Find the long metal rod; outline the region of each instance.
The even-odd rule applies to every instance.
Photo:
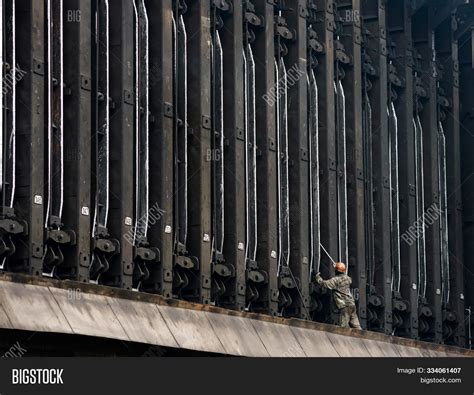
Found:
[[[334,260],[323,245],[320,242],[320,246],[329,258],[335,267],[336,263]]]
[[[107,226],[109,210],[109,185],[110,173],[109,164],[110,116],[110,102],[109,97],[110,93],[109,62],[109,0],[100,0],[97,12],[97,27],[98,31],[97,35],[98,59],[98,87],[103,99],[99,102],[97,110],[98,117],[96,137],[96,179],[96,190],[93,235],[95,238],[98,226],[106,228]]]
[[[216,30],[214,34],[214,41],[212,44],[213,63],[212,67],[213,73],[212,79],[213,83],[213,111],[214,133],[216,134],[213,140],[212,162],[214,198],[213,241],[213,247],[216,253],[222,254],[224,243],[224,231],[225,227],[224,218],[224,144],[223,95],[223,52],[219,32]]]
[[[288,178],[288,131],[287,118],[286,71],[283,59],[279,62],[275,59],[275,83],[280,94],[277,95],[276,106],[276,112],[277,152],[277,174],[278,196],[278,239],[279,243],[278,264],[278,276],[282,266],[288,267],[289,262],[290,247],[289,230],[289,211]]]
[[[278,220],[277,222],[278,226],[277,230],[278,248],[278,254],[277,252],[278,259],[277,274],[279,277],[280,272],[282,257],[282,220],[281,213],[282,209],[281,192],[281,140],[281,119],[280,115],[281,105],[280,106],[281,96],[277,95],[275,104],[276,134],[276,142],[277,164],[277,212]],[[275,81],[274,83],[276,87],[280,78],[280,74],[279,65],[276,58],[274,63],[275,73]]]
[[[146,238],[148,229],[149,207],[149,96],[149,31],[147,11],[143,0],[138,0],[138,6],[134,0],[135,24],[135,90],[135,108],[136,126],[135,130],[136,146],[136,181],[136,206],[135,229],[135,241]]]
[[[4,207],[5,203],[6,186],[5,179],[5,158],[6,156],[4,152],[5,146],[4,142],[5,138],[4,115],[4,109],[6,106],[6,96],[3,92],[4,71],[4,67],[2,66],[1,76],[0,81],[0,90],[1,94],[0,107],[0,125],[1,129],[0,148],[0,177],[2,193],[2,204]],[[4,17],[4,10],[3,1],[0,1],[0,65],[4,64],[3,46],[4,38],[4,29],[3,25]]]
[[[64,29],[63,24],[63,0],[53,2],[53,24],[52,29],[54,42],[53,47],[54,52],[53,55],[54,62],[53,77],[55,81],[57,93],[53,101],[55,109],[52,115],[53,125],[56,131],[54,150],[58,151],[56,155],[56,167],[54,170],[59,173],[59,179],[56,186],[59,202],[57,202],[57,216],[62,219],[62,214],[64,202],[64,91],[63,87],[64,83],[64,57],[63,44],[64,46],[63,33]]]
[[[255,79],[255,63],[252,49],[249,43],[243,52],[244,66],[244,96],[245,103],[244,107],[245,129],[246,155],[246,205],[247,209],[246,216],[246,257],[255,262],[257,250],[257,176],[256,169],[257,165],[256,124]]]
[[[288,267],[290,260],[290,226],[289,222],[290,218],[289,185],[289,176],[288,133],[288,88],[286,67],[283,59],[280,59],[280,65],[282,82],[283,90],[282,88],[281,109],[281,121],[280,130],[282,134],[280,142],[281,162],[282,162],[281,173],[281,184],[282,206],[281,208],[282,222],[283,263]]]
[[[52,60],[52,50],[51,46],[52,42],[51,26],[53,22],[52,21],[51,0],[47,0],[46,4],[46,19],[47,27],[46,25],[47,47],[47,81],[46,85],[47,95],[47,139],[46,137],[48,163],[47,168],[47,195],[46,216],[45,227],[47,228],[49,224],[49,218],[51,211],[52,185],[52,127],[51,113],[52,109],[52,72],[51,67],[53,63]]]
[[[372,109],[369,96],[366,89],[364,97],[364,126],[363,130],[364,140],[364,173],[367,178],[365,182],[366,187],[365,194],[366,231],[366,248],[368,259],[367,265],[368,279],[370,285],[374,285],[375,277],[374,241],[373,238],[374,217],[373,210],[373,191],[372,170],[373,166],[372,161],[372,150],[371,146],[372,138]]]
[[[393,100],[392,102],[391,100],[389,108],[389,119],[390,159],[389,157],[391,170],[390,177],[390,182],[392,194],[391,205],[391,223],[392,245],[392,260],[393,264],[392,283],[392,289],[400,293],[401,277],[400,250],[400,235],[399,212],[399,188],[398,165],[398,119]]]
[[[16,0],[11,0],[11,5],[12,9],[11,16],[11,51],[12,79],[13,83],[11,87],[11,130],[10,137],[7,143],[9,148],[11,159],[10,163],[11,167],[10,171],[11,177],[10,198],[8,204],[12,208],[14,204],[16,185],[16,92],[17,72],[16,49]],[[0,120],[0,125],[3,125],[3,120]],[[0,64],[4,64],[1,61]],[[3,93],[3,87],[1,91]]]
[[[426,259],[425,232],[425,226],[424,221],[420,220],[424,214],[424,209],[425,205],[424,200],[424,187],[423,154],[423,131],[419,115],[417,114],[415,118],[415,146],[417,151],[416,156],[416,165],[418,170],[417,183],[417,195],[419,200],[418,204],[417,217],[418,224],[421,228],[420,236],[418,237],[419,263],[419,295],[425,299],[427,286]]]
[[[62,37],[63,31],[63,12],[62,1],[53,2],[52,0],[48,0],[46,8],[47,15],[46,19],[47,25],[47,57],[48,61],[47,70],[47,103],[48,113],[47,117],[48,171],[48,191],[45,228],[51,225],[51,215],[61,219],[63,206],[64,190],[64,168],[63,164],[64,154],[63,149],[64,145],[63,128],[63,108],[64,104],[63,89],[63,41]]]
[[[141,72],[140,67],[140,59],[139,20],[137,6],[135,0],[132,1],[133,7],[133,11],[134,19],[133,17],[134,43],[133,42],[134,50],[134,74],[133,78],[134,90],[133,88],[134,102],[134,140],[135,181],[135,220],[134,229],[133,244],[136,244],[138,233],[137,235],[140,209],[141,192],[140,187],[140,93],[140,76]]]
[[[444,129],[442,123],[439,121],[439,168],[440,176],[439,174],[440,192],[439,194],[440,198],[440,205],[439,209],[441,213],[440,224],[441,242],[440,249],[441,257],[442,291],[442,299],[445,306],[449,305],[450,297],[450,270],[448,230],[448,218],[447,195],[446,164],[446,143]]]
[[[16,44],[17,44],[16,35],[15,0],[11,0],[5,8],[1,4],[2,10],[0,14],[1,24],[0,43],[0,64],[4,65],[8,63],[9,69],[3,66],[4,73],[2,72],[0,87],[2,94],[2,102],[0,106],[0,123],[2,130],[0,141],[0,175],[2,195],[2,206],[13,208],[16,185],[16,83],[24,76],[20,70],[17,77]],[[5,27],[5,31],[3,31],[3,24],[6,20]]]
[[[318,113],[318,88],[315,75],[312,69],[308,80],[309,88],[309,101],[310,105],[309,112],[309,141],[310,185],[310,250],[311,248],[309,271],[320,272],[320,263],[321,263],[319,250],[320,240],[320,224],[319,201],[319,136]]]
[[[188,224],[188,92],[187,83],[188,85],[187,32],[183,16],[179,14],[177,26],[173,15],[173,26],[175,41],[175,62],[174,67],[175,81],[175,104],[177,111],[176,117],[182,122],[176,124],[175,153],[176,172],[175,177],[175,189],[177,197],[177,204],[175,205],[176,217],[176,238],[183,246],[187,246]]]
[[[149,224],[149,185],[150,181],[149,172],[149,157],[150,153],[149,140],[149,132],[150,134],[149,121],[150,108],[149,101],[150,68],[149,53],[149,21],[147,9],[144,0],[139,0],[139,8],[141,56],[141,65],[140,69],[141,73],[141,82],[140,86],[142,90],[140,94],[141,98],[140,103],[141,119],[140,142],[140,168],[141,172],[140,176],[141,188],[141,204],[140,217],[143,221],[141,231],[144,238],[148,237],[147,236]]]
[[[336,114],[337,114],[337,123],[338,129],[337,142],[338,148],[337,152],[338,156],[338,166],[341,173],[339,177],[338,188],[338,213],[339,235],[339,261],[346,263],[346,272],[348,272],[348,244],[347,221],[347,169],[346,162],[347,158],[346,145],[346,104],[344,88],[340,79],[338,79],[336,87],[336,95],[338,106]]]
[[[249,78],[247,61],[246,48],[244,48],[242,52],[243,64],[243,72],[244,80],[243,78],[244,96],[244,136],[246,148],[245,149],[245,207],[246,211],[245,213],[246,217],[245,246],[246,269],[249,261],[251,248],[250,243],[251,227],[250,216],[251,218],[250,205],[250,190],[251,186],[250,173],[250,154],[249,125]]]

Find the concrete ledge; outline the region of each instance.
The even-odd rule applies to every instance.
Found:
[[[115,339],[169,347],[203,351],[238,356],[265,357],[419,357],[474,356],[474,352],[470,350],[394,337],[372,332],[343,329],[330,325],[294,319],[286,319],[258,314],[236,312],[215,307],[167,299],[160,296],[127,291],[101,286],[2,273],[0,277],[0,328],[45,332],[74,334]],[[71,300],[68,289],[80,289],[80,297]]]

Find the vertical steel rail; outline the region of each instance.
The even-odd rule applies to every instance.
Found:
[[[92,175],[92,192],[94,208],[92,219],[92,240],[89,276],[91,282],[97,282],[102,274],[110,268],[110,258],[118,252],[120,247],[118,239],[110,239],[108,226],[110,203],[110,137],[111,133],[110,114],[112,104],[110,94],[110,30],[109,26],[110,16],[109,0],[101,0],[91,3],[93,15],[92,19],[95,23],[92,43],[93,53],[92,60],[93,64],[92,71],[93,84],[92,107],[93,126],[92,133],[92,161],[91,165]],[[88,212],[84,210],[84,215]]]
[[[289,172],[288,141],[287,94],[288,87],[286,66],[282,58],[275,63],[276,71],[276,80],[275,84],[280,93],[277,97],[277,152],[279,155],[279,169],[278,173],[279,187],[279,259],[279,275],[282,273],[283,267],[288,268],[291,254],[290,245],[289,208]]]
[[[9,265],[8,258],[15,253],[18,236],[24,235],[27,230],[26,222],[17,218],[14,206],[15,200],[17,167],[16,158],[16,140],[17,120],[16,116],[17,100],[17,85],[25,76],[27,70],[22,70],[17,62],[17,53],[16,1],[1,3],[0,22],[0,42],[0,53],[2,69],[0,87],[1,87],[0,122],[1,131],[0,135],[0,173],[1,189],[0,218],[0,241],[1,245],[0,264],[0,269],[6,269]]]
[[[425,228],[426,242],[426,307],[421,310],[431,326],[423,338],[439,343],[443,342],[442,323],[441,277],[439,214],[431,215],[429,221],[427,219],[429,214],[439,210],[439,168],[438,145],[438,94],[437,85],[438,73],[435,46],[435,35],[432,25],[432,14],[433,10],[429,7],[423,7],[415,15],[413,22],[413,32],[416,49],[421,56],[421,79],[427,91],[427,99],[420,117],[422,131],[423,151],[424,186],[424,203],[426,210],[423,214],[423,221],[427,223]]]
[[[337,126],[337,145],[338,185],[338,239],[339,243],[338,252],[338,259],[342,262],[348,262],[348,251],[347,214],[347,173],[346,168],[347,162],[346,139],[346,101],[345,92],[340,79],[338,77],[336,84]],[[346,272],[348,272],[349,267],[347,264],[346,268]]]
[[[466,337],[464,321],[465,302],[464,287],[464,268],[462,216],[462,188],[458,188],[462,184],[461,171],[460,110],[460,80],[459,47],[458,40],[455,34],[457,29],[453,19],[449,18],[440,26],[439,39],[437,43],[439,58],[445,69],[445,73],[441,85],[448,100],[451,104],[446,110],[446,117],[443,123],[446,137],[446,159],[447,207],[449,242],[448,251],[450,262],[451,296],[448,308],[453,312],[455,321],[454,338],[454,343],[463,348],[466,344]]]
[[[65,94],[64,99],[64,167],[64,206],[62,218],[67,228],[74,232],[75,238],[74,247],[65,249],[65,261],[58,269],[58,275],[84,282],[89,280],[89,268],[90,264],[91,240],[91,141],[92,120],[91,116],[92,102],[92,42],[93,20],[90,0],[65,0],[63,6],[64,18],[64,53],[63,62]]]
[[[111,237],[120,241],[120,252],[111,259],[109,269],[102,277],[102,283],[128,289],[132,289],[132,284],[134,249],[133,243],[134,183],[134,108],[135,104],[134,85],[134,13],[132,1],[124,0],[109,2],[110,12],[109,26],[110,30],[110,95],[113,108],[110,115],[110,124],[112,132],[110,140],[110,195],[109,228]]]
[[[320,211],[319,198],[320,194],[319,173],[319,163],[318,159],[319,155],[318,102],[318,88],[314,71],[310,67],[310,75],[308,81],[308,103],[309,107],[308,112],[309,152],[310,171],[308,182],[310,186],[310,219],[309,223],[310,241],[310,254],[309,275],[311,276],[319,272],[320,266]],[[311,301],[310,311],[316,310],[319,306],[317,301],[314,297],[314,291],[315,285],[311,284],[309,290],[313,297]]]
[[[259,150],[257,160],[257,202],[258,242],[256,259],[261,270],[265,272],[266,284],[262,286],[258,300],[252,303],[252,309],[273,315],[277,315],[278,301],[277,264],[278,237],[277,216],[277,169],[276,138],[275,101],[268,98],[275,85],[274,56],[275,52],[274,41],[274,5],[265,0],[255,0],[255,13],[262,16],[264,26],[255,32],[255,40],[252,46],[255,58],[255,72],[257,77],[255,81],[257,144]]]
[[[426,251],[425,224],[423,218],[425,210],[424,195],[425,195],[424,188],[423,150],[423,140],[422,136],[423,130],[421,123],[418,108],[415,115],[414,127],[415,133],[415,140],[414,144],[416,157],[415,162],[416,172],[417,170],[416,181],[417,209],[417,224],[419,224],[421,231],[417,236],[418,270],[417,268],[418,286],[418,295],[420,304],[425,303],[426,291]],[[420,105],[417,102],[417,107]]]
[[[474,262],[468,258],[474,254],[474,243],[472,243],[474,235],[474,177],[471,176],[474,171],[474,158],[471,147],[474,142],[474,136],[471,131],[474,130],[474,113],[471,108],[474,108],[474,91],[472,87],[474,83],[474,33],[471,31],[460,38],[459,52],[460,74],[461,80],[459,102],[464,104],[460,109],[460,116],[461,126],[459,136],[461,159],[462,200],[463,240],[463,252],[465,259],[461,262],[465,265],[464,272],[464,284],[474,284]],[[474,305],[474,290],[470,287],[465,287],[466,294],[462,295],[464,299],[466,314],[465,326],[467,330],[467,341],[470,347],[472,344],[472,340],[471,334],[474,330],[474,322],[472,319],[472,308]]]
[[[0,62],[3,66],[0,84],[2,98],[0,112],[0,124],[2,128],[0,143],[0,169],[2,197],[1,207],[5,208],[1,215],[9,216],[14,214],[9,209],[13,208],[15,195],[16,177],[16,96],[17,83],[23,78],[24,72],[18,66],[16,56],[16,51],[17,41],[16,36],[15,1],[11,1],[1,5],[2,9],[0,16],[2,26],[0,26],[0,52],[1,60]]]
[[[335,97],[334,84],[335,77],[334,62],[334,51],[335,5],[333,0],[316,0],[318,24],[316,22],[313,26],[324,47],[324,53],[321,57],[319,65],[315,71],[319,94],[319,123],[319,160],[320,194],[320,242],[333,258],[338,256],[338,228],[337,187],[338,177],[337,170]],[[334,272],[333,264],[326,254],[322,254],[320,269],[323,277],[330,277]],[[323,298],[324,307],[321,316],[317,319],[326,320],[330,314],[330,298]]]
[[[63,128],[64,122],[63,114],[64,106],[64,93],[63,89],[64,81],[63,68],[64,64],[63,53],[63,36],[64,32],[63,13],[63,1],[54,2],[47,0],[47,54],[48,58],[47,73],[47,104],[48,108],[47,127],[48,161],[48,190],[46,220],[46,227],[52,226],[60,227],[62,218],[64,191],[64,169],[63,165],[64,153],[64,132]]]
[[[64,98],[65,94],[64,79],[64,17],[71,18],[73,24],[75,18],[81,19],[78,12],[64,15],[63,2],[46,0],[46,56],[47,60],[46,69],[46,93],[45,102],[47,115],[45,132],[46,136],[47,156],[46,164],[47,180],[47,196],[45,226],[46,235],[45,251],[43,263],[43,275],[50,277],[56,276],[65,277],[75,277],[74,268],[72,274],[70,269],[64,267],[66,249],[70,249],[75,243],[75,233],[69,229],[69,224],[64,225],[62,216],[64,203],[65,174],[64,163]]]
[[[290,269],[295,281],[298,292],[294,299],[294,315],[308,320],[310,272],[309,268],[311,256],[309,247],[310,243],[310,214],[311,198],[310,169],[310,138],[308,128],[308,100],[307,47],[307,25],[306,18],[308,14],[305,0],[298,0],[291,9],[282,13],[288,24],[288,28],[296,34],[294,41],[287,43],[288,51],[286,61],[289,66],[287,71],[289,84],[288,97],[288,152],[290,165],[289,169],[290,229]]]
[[[187,31],[183,16],[178,12],[179,16],[176,27],[175,62],[175,106],[177,107],[175,111],[175,127],[176,131],[175,140],[175,162],[177,166],[175,169],[175,193],[177,196],[177,203],[175,206],[175,227],[179,227],[176,233],[176,254],[187,254],[186,250],[188,235],[189,220],[188,187],[188,138],[188,64]]]
[[[276,120],[277,173],[278,215],[278,267],[277,271],[279,291],[279,306],[280,314],[285,315],[292,314],[291,309],[294,300],[299,300],[297,284],[289,266],[291,254],[290,220],[289,185],[288,114],[288,93],[289,87],[285,56],[288,52],[286,39],[291,39],[294,35],[287,27],[286,19],[282,16],[283,2],[278,1],[275,10],[275,83],[274,88],[276,92],[275,116]]]
[[[254,245],[246,235],[246,198],[248,177],[246,170],[247,149],[255,149],[255,147],[248,147],[245,132],[245,86],[244,59],[242,55],[244,50],[243,36],[244,12],[242,2],[234,2],[232,13],[223,16],[224,27],[221,38],[223,50],[224,63],[223,68],[223,81],[224,133],[227,143],[225,154],[224,164],[226,191],[224,204],[225,208],[224,227],[225,232],[223,253],[227,262],[227,266],[233,268],[233,273],[226,283],[226,292],[222,297],[222,302],[224,306],[242,311],[245,307],[245,294],[246,254]]]
[[[44,167],[40,164],[44,163],[44,137],[45,113],[44,101],[45,95],[45,5],[43,1],[31,0],[17,0],[16,4],[16,26],[17,30],[16,39],[21,45],[17,47],[17,61],[20,68],[26,72],[22,82],[17,87],[17,108],[16,113],[17,121],[16,136],[17,154],[16,158],[17,168],[17,176],[15,206],[18,210],[18,218],[28,222],[28,235],[23,243],[18,243],[16,263],[8,270],[17,271],[24,271],[30,274],[37,275],[42,275],[42,263],[44,248],[44,200],[45,188]]]
[[[205,159],[211,148],[212,131],[210,94],[211,84],[211,66],[210,3],[203,1],[198,2],[190,2],[184,18],[188,31],[192,32],[188,37],[188,122],[191,135],[188,148],[189,168],[188,184],[189,226],[188,240],[190,253],[198,258],[199,264],[198,269],[194,275],[190,277],[190,285],[183,294],[185,298],[206,304],[210,303],[212,249],[211,240],[211,163]]]
[[[347,212],[347,160],[346,115],[346,97],[343,82],[345,75],[345,68],[349,65],[350,60],[340,39],[341,21],[341,17],[336,6],[337,26],[337,34],[335,37],[335,78],[334,82],[336,115],[336,151],[337,181],[337,210],[338,232],[338,261],[346,263],[346,274],[349,270],[348,259],[348,235]]]
[[[246,216],[246,249],[245,253],[246,259],[246,300],[247,308],[251,308],[254,301],[258,301],[260,297],[260,288],[265,289],[268,280],[265,272],[260,268],[259,264],[256,260],[258,243],[258,215],[257,211],[258,207],[257,174],[257,153],[258,149],[257,145],[256,102],[256,67],[251,43],[255,40],[255,33],[253,29],[262,27],[263,23],[262,18],[255,13],[255,8],[253,3],[247,1],[244,13],[244,46],[242,55],[244,63],[244,129],[246,149],[245,156],[245,184],[246,192],[245,196]]]
[[[137,54],[135,75],[136,83],[136,124],[135,128],[136,136],[136,160],[137,164],[136,173],[136,207],[135,230],[135,243],[139,245],[141,240],[146,243],[149,225],[150,204],[149,199],[149,186],[150,182],[149,171],[150,150],[149,145],[149,85],[150,81],[149,70],[149,22],[148,15],[144,0],[135,0],[135,10],[137,19],[136,24],[136,54]]]
[[[2,65],[2,69],[0,83],[1,92],[0,107],[0,125],[1,129],[0,148],[0,178],[2,194],[2,207],[5,207],[6,193],[6,181],[5,183],[6,164],[5,159],[7,155],[4,149],[6,145],[5,142],[8,141],[5,134],[4,120],[6,112],[7,102],[6,98],[3,92],[5,73],[3,65],[6,60],[7,56],[4,55],[4,45],[6,49],[8,46],[3,44],[8,42],[7,36],[9,32],[4,32],[4,20],[7,20],[7,10],[4,6],[3,1],[0,4],[0,64]],[[12,31],[15,31],[13,21],[12,25]],[[15,20],[13,12],[12,20]],[[16,2],[12,2],[14,6]]]
[[[368,69],[374,69],[368,62],[365,54],[363,81],[363,109],[362,116],[363,122],[364,170],[364,174],[368,175],[365,179],[365,186],[364,190],[365,194],[364,208],[366,225],[365,230],[365,242],[367,262],[367,278],[368,290],[367,298],[372,290],[374,279],[375,262],[374,251],[374,212],[373,208],[374,192],[373,179],[371,175],[373,170],[372,149],[372,132],[373,128],[372,119],[372,109],[368,92],[372,86],[369,77]],[[368,321],[374,318],[368,309],[367,314]]]
[[[211,9],[211,38],[212,42],[211,49],[211,118],[212,128],[211,149],[207,155],[207,160],[211,162],[212,182],[212,266],[211,270],[212,276],[211,298],[218,304],[222,304],[222,297],[226,292],[226,284],[233,274],[234,267],[231,262],[226,262],[224,253],[225,233],[225,221],[226,211],[225,202],[226,198],[225,163],[226,157],[225,142],[228,141],[224,127],[224,118],[227,114],[224,109],[224,63],[225,59],[221,37],[221,30],[225,35],[224,23],[222,17],[231,10],[230,4],[225,1],[213,3]]]
[[[368,300],[371,309],[377,312],[378,318],[370,327],[388,334],[392,333],[392,322],[391,257],[390,208],[391,200],[389,155],[390,149],[389,140],[387,107],[388,103],[387,42],[387,31],[385,1],[377,0],[365,1],[362,7],[364,23],[368,30],[367,43],[367,48],[373,61],[373,65],[377,74],[372,87],[368,94],[372,105],[372,122],[373,128],[372,143],[374,195],[374,210],[375,214],[374,231],[375,236],[374,240],[375,258],[374,287]]]
[[[174,251],[173,294],[182,295],[182,291],[190,285],[189,276],[195,276],[192,270],[197,269],[198,261],[196,257],[189,256],[188,245],[189,212],[188,195],[188,165],[189,161],[188,150],[189,131],[191,131],[188,124],[188,56],[187,29],[182,15],[188,10],[185,1],[173,2],[174,11],[172,19],[173,37],[172,57],[173,61],[173,122],[174,175],[173,179],[174,189],[174,243]],[[165,232],[170,230],[165,228]]]
[[[308,14],[306,0],[298,0],[292,5],[291,10],[281,12],[288,24],[288,28],[296,34],[293,41],[287,43],[288,53],[285,58],[288,66],[287,74],[288,86],[288,134],[289,176],[289,230],[291,235],[290,242],[290,269],[296,281],[295,286],[299,289],[298,293],[294,298],[294,315],[308,320],[307,312],[309,307],[310,241],[310,210],[311,204],[310,163],[310,153],[308,125],[308,85],[307,62],[307,23],[306,18]]]
[[[344,23],[340,40],[352,62],[345,72],[346,75],[342,82],[346,93],[347,161],[347,169],[348,251],[349,256],[348,261],[350,273],[353,280],[353,288],[359,291],[354,294],[358,300],[359,318],[364,329],[367,323],[366,265],[367,261],[365,243],[365,229],[366,225],[365,216],[365,179],[370,176],[364,170],[363,118],[362,103],[362,55],[361,51],[362,35],[362,25],[360,0],[352,0],[348,7],[338,8],[339,13],[343,19]],[[338,3],[348,3],[339,0]]]
[[[440,119],[438,129],[438,146],[439,168],[439,197],[440,203],[439,207],[441,212],[440,217],[440,246],[441,270],[442,282],[441,286],[442,300],[444,316],[449,315],[450,291],[451,284],[450,277],[450,263],[448,245],[449,241],[448,234],[448,220],[447,197],[447,186],[446,171],[447,167],[446,158],[446,141],[444,129]]]
[[[174,102],[173,79],[173,27],[172,20],[173,12],[171,0],[158,1],[146,1],[149,18],[149,37],[154,37],[149,42],[149,106],[150,114],[149,147],[150,152],[149,161],[149,194],[150,204],[153,209],[154,220],[149,222],[148,241],[160,250],[160,260],[157,265],[149,267],[149,278],[143,282],[143,290],[161,294],[168,298],[172,296],[173,263],[174,245],[173,235],[178,231],[178,224],[174,224],[174,213],[173,200],[178,198],[174,193],[174,152],[173,148],[174,140],[174,114],[176,107]]]
[[[158,249],[150,245],[148,239],[148,230],[151,219],[154,223],[161,212],[157,206],[150,207],[150,200],[149,187],[150,179],[149,175],[150,171],[149,165],[150,151],[149,141],[150,119],[150,98],[149,94],[150,80],[149,41],[149,21],[147,9],[144,0],[133,0],[133,6],[135,19],[134,20],[134,62],[135,66],[134,79],[135,106],[134,110],[135,156],[135,222],[133,232],[134,256],[133,289],[141,290],[143,282],[149,279],[150,271],[156,269],[160,258]]]
[[[399,74],[402,86],[397,90],[398,99],[394,104],[398,120],[398,163],[399,189],[400,249],[400,298],[408,302],[408,316],[398,334],[414,339],[418,339],[418,295],[417,262],[417,242],[410,237],[408,232],[410,227],[416,222],[417,214],[416,174],[417,170],[415,160],[415,130],[413,122],[414,110],[413,48],[412,39],[411,12],[411,5],[408,1],[404,1],[402,7],[398,0],[390,0],[388,4],[388,19],[389,33],[396,49],[395,58],[393,63]]]
[[[441,31],[437,45],[440,60],[445,69],[445,73],[441,85],[448,100],[451,104],[446,110],[446,118],[444,122],[446,141],[446,169],[447,205],[449,246],[451,298],[449,307],[454,314],[455,323],[454,336],[454,343],[461,347],[466,346],[466,332],[464,322],[465,299],[464,292],[464,266],[463,243],[462,214],[462,188],[458,188],[462,184],[461,171],[461,153],[460,126],[461,122],[459,93],[460,89],[460,74],[458,40],[455,34],[456,29],[452,25],[453,20],[449,19],[440,27]]]
[[[109,43],[109,0],[100,0],[94,9],[95,13],[96,23],[94,46],[95,51],[94,58],[94,73],[97,95],[94,99],[94,120],[96,129],[94,138],[96,147],[94,152],[96,162],[94,170],[95,176],[95,202],[93,228],[93,237],[98,236],[101,232],[101,228],[105,230],[108,222],[109,206],[109,179],[110,169],[109,165],[110,147],[110,94]]]

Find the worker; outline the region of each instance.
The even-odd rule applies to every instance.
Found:
[[[357,329],[362,329],[357,315],[355,302],[350,290],[350,288],[352,281],[351,277],[346,274],[346,267],[344,263],[338,261],[335,266],[336,275],[328,280],[323,280],[319,272],[316,276],[316,281],[321,287],[326,288],[332,291],[332,296],[336,305],[340,313],[340,321],[339,325],[344,328],[348,328],[351,327]]]

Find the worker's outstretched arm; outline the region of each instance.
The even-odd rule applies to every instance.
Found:
[[[328,280],[323,280],[319,272],[316,276],[316,280],[317,284],[318,284],[324,288],[330,289],[331,290],[337,288],[338,284],[338,278],[336,277],[334,277]]]

